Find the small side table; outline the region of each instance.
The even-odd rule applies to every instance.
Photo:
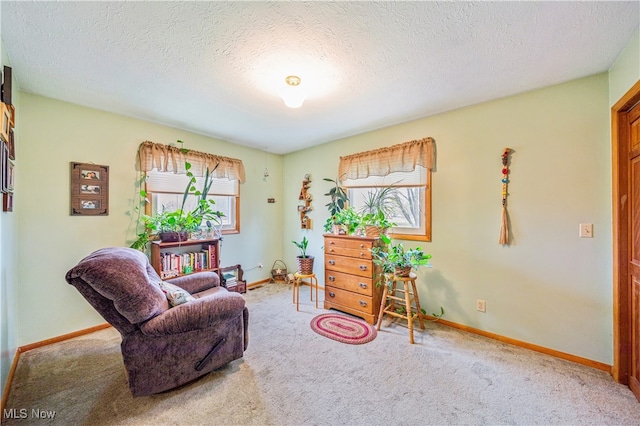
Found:
[[[385,314],[408,320],[409,338],[410,343],[414,345],[413,320],[418,318],[422,331],[425,329],[423,317],[420,315],[421,310],[418,293],[416,287],[415,281],[417,277],[414,273],[410,273],[409,277],[393,276],[391,284],[391,289],[389,289],[389,283],[384,283],[384,287],[379,315],[377,325],[377,330],[380,330],[382,318]],[[403,285],[402,290],[397,287],[399,280]],[[404,293],[403,297],[398,296],[397,293]],[[399,308],[400,312],[396,312]]]
[[[307,279],[309,280],[310,290],[310,300],[313,301],[313,287],[315,286],[316,297],[315,302],[315,308],[318,309],[318,281],[315,273],[311,274],[301,274],[297,272],[294,274],[293,287],[293,301],[296,305],[296,310],[299,311],[299,289],[303,282]]]

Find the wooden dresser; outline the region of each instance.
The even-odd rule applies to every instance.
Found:
[[[325,297],[324,308],[329,309],[333,308],[362,318],[370,324],[375,324],[379,312],[383,286],[375,286],[376,266],[373,262],[370,249],[381,244],[381,239],[351,236],[324,234],[325,278]]]

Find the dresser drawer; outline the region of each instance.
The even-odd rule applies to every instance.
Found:
[[[370,260],[372,259],[372,254],[369,248],[356,249],[352,248],[348,248],[336,246],[325,246],[325,253],[328,254],[340,255],[355,258]]]
[[[367,251],[373,247],[373,240],[369,239],[367,240],[361,239],[357,237],[351,238],[325,237],[325,252],[327,248],[336,247]]]
[[[374,314],[374,304],[373,297],[367,296],[330,286],[325,286],[325,300],[336,304],[346,306],[364,313],[370,314]]]
[[[346,290],[369,296],[373,295],[373,288],[374,284],[372,279],[334,271],[326,270],[325,273],[325,286],[329,286]]]
[[[373,265],[372,261],[357,259],[352,258],[325,254],[325,269],[333,271],[342,272],[368,278],[373,278]]]

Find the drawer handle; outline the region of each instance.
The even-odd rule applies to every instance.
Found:
[[[334,251],[332,247],[331,249],[330,247],[329,252],[333,253]]]
[[[330,260],[327,262],[331,265],[335,265],[335,261],[334,260]]]
[[[367,287],[367,284],[365,283],[361,283],[363,282],[359,283],[359,286],[364,289],[368,288]]]
[[[330,245],[334,245],[336,243],[334,241],[330,241],[329,243]]]
[[[364,252],[360,252],[360,256],[363,257],[365,256],[365,253]]]
[[[331,297],[335,297],[335,293],[333,292],[329,292],[329,296]]]
[[[364,248],[364,244],[361,243],[360,248]]]
[[[367,306],[367,302],[360,300],[359,302],[361,306],[365,307]]]
[[[360,270],[365,271],[367,270],[367,266],[365,265],[360,265],[359,268]]]
[[[335,281],[335,277],[330,275],[329,274],[328,279],[329,281],[333,282]]]

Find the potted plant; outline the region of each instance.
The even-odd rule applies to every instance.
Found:
[[[391,244],[391,239],[386,235],[382,234],[380,237],[385,244],[379,247],[374,247],[371,249],[373,262],[381,267],[384,276],[393,275],[405,277],[410,275],[411,270],[416,269],[420,266],[424,266],[429,265],[429,259],[431,259],[431,255],[426,253],[419,247],[412,249],[405,249],[402,243]]]
[[[308,244],[308,240],[304,236],[301,242],[293,241],[291,242],[299,248],[301,255],[297,256],[298,272],[303,275],[309,275],[313,274],[313,270],[314,256],[310,256],[306,254]]]
[[[397,224],[387,220],[387,216],[391,215],[395,209],[396,203],[395,197],[397,193],[396,187],[390,186],[386,186],[368,192],[362,207],[359,212],[362,214],[362,223],[367,237],[378,237]]]
[[[181,207],[174,211],[162,211],[152,215],[141,215],[140,220],[144,228],[142,232],[137,235],[138,239],[132,243],[130,247],[141,250],[145,249],[148,242],[155,238],[165,241],[185,241],[189,239],[190,234],[200,229],[203,222],[220,224],[223,213],[214,209],[215,201],[207,198],[212,182],[213,175],[207,168],[202,188],[200,191],[194,185],[196,180],[191,170],[191,164],[186,161],[185,166],[189,180],[184,192]],[[191,210],[184,210],[189,195],[197,196],[197,205]],[[148,203],[146,191],[141,190],[140,194],[144,201]]]
[[[354,234],[362,222],[362,216],[352,207],[346,207],[335,214],[331,219],[334,226],[339,227],[339,234],[343,234],[350,235]]]
[[[329,217],[326,221],[324,227],[325,232],[332,232],[336,234],[340,233],[341,224],[337,222],[336,215],[345,208],[348,201],[348,197],[346,191],[339,185],[339,179],[334,180],[329,178],[323,178],[323,180],[334,183],[334,186],[325,195],[330,197],[330,201],[326,205],[329,212]]]
[[[388,229],[389,229],[396,225],[396,224],[388,220],[387,220],[385,212],[383,210],[379,210],[374,213],[368,213],[363,215],[361,223],[365,230],[365,235],[368,237],[378,237],[381,235],[386,233]]]

